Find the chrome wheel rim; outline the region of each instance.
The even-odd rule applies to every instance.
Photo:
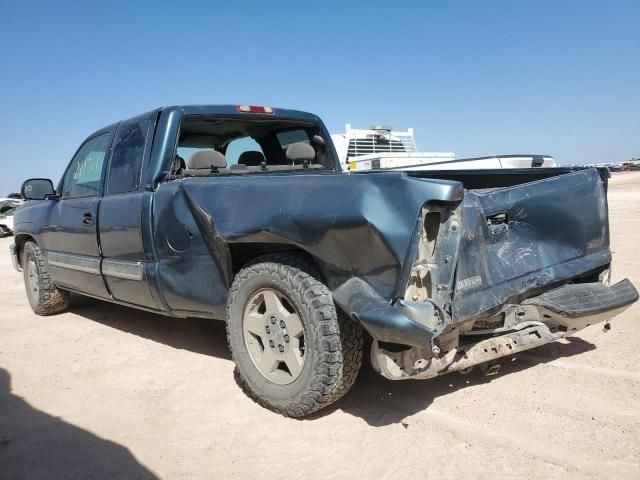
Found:
[[[245,306],[243,317],[243,333],[246,348],[253,363],[259,372],[271,382],[281,385],[285,385],[293,382],[299,377],[303,369],[305,360],[305,340],[303,324],[299,314],[288,297],[278,290],[270,288],[265,288],[254,293]]]
[[[29,294],[31,298],[37,298],[39,293],[39,287],[37,267],[34,258],[30,256],[27,261],[26,269],[27,285]]]

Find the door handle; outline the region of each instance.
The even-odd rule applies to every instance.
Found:
[[[94,223],[94,219],[92,213],[88,212],[87,212],[83,214],[83,218],[82,220],[85,225],[93,225]]]

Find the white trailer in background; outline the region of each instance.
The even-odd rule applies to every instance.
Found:
[[[483,157],[456,159],[454,152],[418,152],[416,146],[412,127],[405,131],[395,131],[389,126],[374,126],[369,129],[354,129],[347,123],[344,134],[332,134],[331,137],[339,157],[343,171],[357,171],[377,169],[418,170],[486,169],[548,167],[556,167],[556,162],[552,157],[545,155],[498,155]]]

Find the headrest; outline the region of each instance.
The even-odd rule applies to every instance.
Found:
[[[265,161],[265,158],[262,152],[256,151],[245,151],[240,155],[237,164],[243,164],[247,166],[260,166],[263,161]]]
[[[306,143],[296,143],[289,146],[286,151],[286,157],[292,164],[305,162],[306,161],[310,163],[315,159],[316,155],[314,148],[310,145]]]
[[[190,158],[188,164],[188,170],[196,170],[216,168],[227,168],[227,162],[224,155],[214,150],[202,150],[193,154]]]

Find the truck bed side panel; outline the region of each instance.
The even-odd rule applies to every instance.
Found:
[[[229,270],[229,245],[238,243],[282,245],[282,249],[293,248],[304,250],[315,258],[339,304],[347,312],[352,314],[355,296],[335,294],[347,281],[355,278],[361,292],[368,291],[367,298],[372,296],[388,305],[396,293],[409,246],[415,237],[415,230],[423,205],[430,201],[460,201],[464,193],[459,182],[414,179],[399,172],[380,175],[300,174],[265,174],[196,178],[188,178],[162,185],[156,194],[154,210],[154,231],[159,260],[159,273],[167,301],[173,309],[208,309],[222,312],[232,274]],[[181,237],[185,248],[175,245]]]

